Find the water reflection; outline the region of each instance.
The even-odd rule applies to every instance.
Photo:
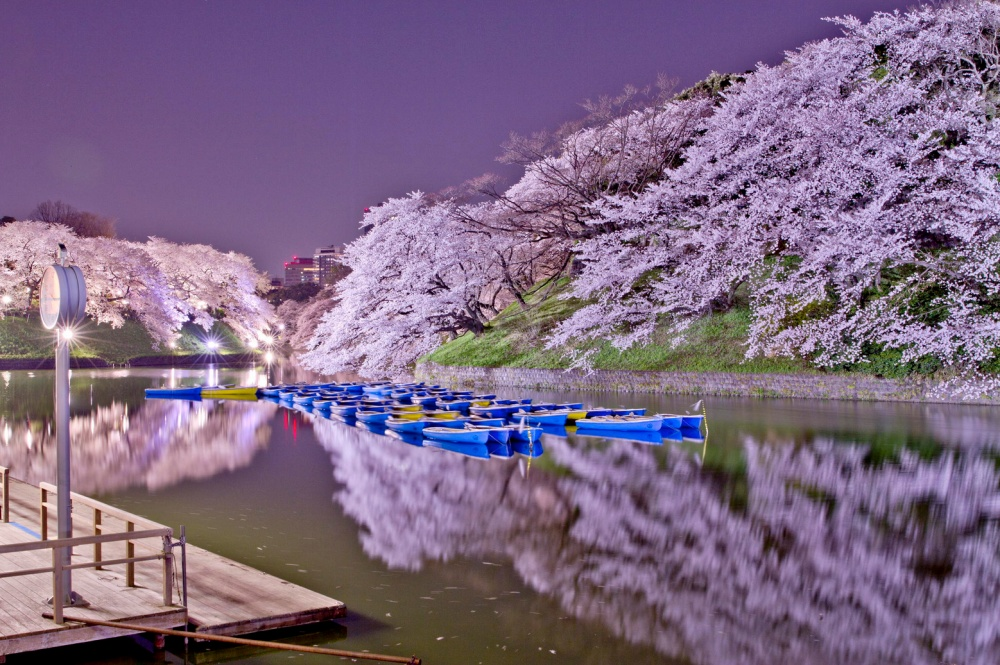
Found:
[[[483,460],[415,445],[316,416],[284,409],[284,424],[294,442],[310,423],[330,459],[338,488],[334,499],[353,522],[329,525],[331,549],[352,538],[357,523],[364,554],[397,570],[410,571],[413,592],[450,562],[449,576],[469,574],[464,562],[497,562],[562,611],[540,602],[558,634],[615,635],[615,650],[627,643],[652,647],[663,660],[698,663],[1000,663],[1000,433],[997,414],[986,408],[721,400],[710,406],[711,437],[684,431],[660,441],[581,436],[570,429],[546,430],[542,457]],[[95,380],[87,393],[74,381],[74,408],[95,404],[72,418],[74,490],[107,495],[133,486],[156,489],[250,465],[257,453],[280,436],[281,421],[272,402],[192,402],[135,398],[154,378],[134,373],[116,379],[113,392]],[[54,435],[50,415],[38,410],[38,395],[51,399],[51,383],[35,385],[16,373],[0,402],[0,462],[31,482],[55,477]],[[282,524],[298,509],[318,535],[317,515],[330,519],[328,486],[316,496],[306,495],[301,474],[281,476],[269,465],[277,489],[269,497]],[[226,480],[202,484],[220,515],[245,501]],[[330,578],[340,579],[352,548],[332,549]],[[409,628],[420,610],[392,606],[394,629]],[[368,560],[352,569],[359,588],[378,578]],[[630,403],[672,412],[678,405],[637,395]],[[500,621],[521,627],[532,618],[508,612]],[[484,576],[477,581],[491,598],[501,583]],[[163,373],[155,381],[202,382],[189,376]],[[474,630],[505,637],[515,630],[477,625]],[[246,548],[239,534],[232,537],[237,553]]]
[[[997,662],[1000,642],[1000,496],[995,437],[986,435],[981,418],[928,418],[929,427],[952,433],[956,447],[931,451],[898,447],[874,457],[871,446],[819,436],[807,441],[745,435],[738,474],[702,465],[699,454],[676,446],[653,447],[617,439],[591,444],[560,437],[546,437],[546,465],[524,476],[516,465],[435,455],[358,430],[319,421],[317,435],[333,459],[336,479],[344,486],[335,498],[362,527],[364,552],[397,569],[414,571],[433,561],[506,555],[529,586],[557,600],[568,614],[605,625],[611,632],[634,643],[651,645],[664,655],[704,663],[844,662],[883,663]]]
[[[270,438],[270,420],[276,409],[275,405],[239,402],[195,402],[176,400],[147,400],[137,407],[121,402],[95,406],[91,412],[70,418],[70,435],[73,472],[72,489],[80,493],[101,494],[138,486],[155,490],[190,479],[205,478],[249,464],[255,452],[266,446]],[[10,467],[17,478],[31,482],[56,482],[56,440],[53,421],[50,417],[10,419],[0,415],[0,465]]]

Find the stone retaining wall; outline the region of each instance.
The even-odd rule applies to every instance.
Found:
[[[558,390],[679,394],[880,401],[903,401],[976,404],[1000,404],[1000,398],[989,396],[976,400],[964,400],[937,394],[938,382],[922,379],[893,380],[864,375],[786,374],[745,374],[739,373],[595,370],[589,373],[581,370],[561,370],[444,366],[428,362],[417,365],[415,373],[417,380],[453,386],[530,388],[540,390]]]

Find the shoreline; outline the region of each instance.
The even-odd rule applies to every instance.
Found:
[[[112,363],[101,358],[71,357],[69,363],[70,369],[82,369],[177,366],[184,367],[209,364],[229,366],[242,365],[254,362],[258,354],[250,353],[236,354],[190,355],[163,355],[139,356],[122,363]],[[20,359],[0,359],[0,371],[29,370],[52,370],[56,366],[54,357],[46,358]]]
[[[503,387],[558,391],[647,393],[769,398],[826,399],[853,401],[882,401],[977,405],[1000,405],[1000,396],[982,396],[976,399],[967,399],[941,394],[941,382],[923,378],[891,379],[859,374],[762,374],[711,372],[634,371],[626,370],[558,370],[503,367],[446,366],[430,362],[417,364],[413,374],[416,380],[466,387]]]

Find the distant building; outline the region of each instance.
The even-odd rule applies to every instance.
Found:
[[[282,278],[278,277],[272,277],[270,280],[270,286],[276,288],[282,288],[283,284]]]
[[[318,283],[322,286],[326,286],[335,282],[344,274],[343,258],[344,252],[344,246],[332,245],[327,247],[317,248],[313,257],[313,261],[318,270]]]
[[[289,262],[285,262],[284,267],[284,287],[290,287],[300,284],[319,283],[319,276],[318,269],[312,258],[301,258],[296,256]]]

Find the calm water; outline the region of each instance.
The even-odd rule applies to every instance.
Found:
[[[184,524],[191,542],[346,602],[350,615],[340,623],[287,638],[294,642],[422,657],[426,663],[705,663],[994,663],[1000,661],[1000,414],[988,407],[842,403],[818,401],[707,399],[709,438],[661,444],[546,434],[541,458],[484,461],[416,446],[268,403],[144,401],[141,389],[170,383],[257,382],[264,370],[130,370],[76,371],[72,378],[73,489],[175,527]],[[0,372],[0,462],[25,481],[54,481],[56,464],[51,405],[52,373]],[[510,391],[506,394],[683,412],[693,398]],[[60,653],[63,662],[142,663],[157,661],[130,642]],[[330,658],[224,649],[190,655],[191,662],[326,663]],[[166,662],[183,662],[183,654],[170,653]],[[45,661],[19,656],[10,663]]]

